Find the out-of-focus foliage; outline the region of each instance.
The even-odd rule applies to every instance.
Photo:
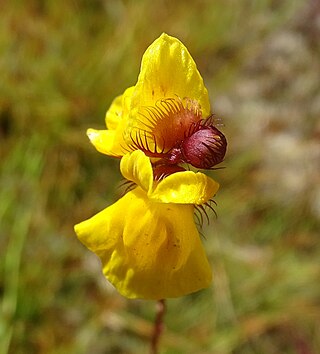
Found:
[[[319,120],[320,112],[320,5],[318,0],[300,1],[245,1],[223,0],[167,1],[73,0],[15,1],[0,2],[0,169],[0,352],[17,354],[146,353],[154,314],[154,302],[128,301],[117,294],[101,275],[99,262],[78,241],[73,232],[73,224],[87,218],[117,199],[120,193],[116,188],[121,178],[118,172],[118,161],[99,154],[91,147],[85,135],[87,127],[102,128],[105,111],[113,98],[136,81],[142,54],[148,45],[163,32],[176,36],[189,48],[209,89],[214,111],[224,122],[223,130],[230,141],[224,170],[214,171],[210,174],[222,184],[216,199],[218,218],[203,226],[204,242],[214,269],[215,280],[212,288],[180,299],[169,300],[165,332],[161,343],[162,353],[267,354],[314,354],[320,352],[320,273],[319,262],[320,176]]]

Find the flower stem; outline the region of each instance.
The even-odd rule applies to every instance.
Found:
[[[156,316],[154,324],[153,334],[151,340],[150,354],[157,354],[158,352],[158,346],[160,337],[163,331],[164,326],[164,322],[163,321],[166,308],[165,300],[163,299],[158,301],[156,304]]]

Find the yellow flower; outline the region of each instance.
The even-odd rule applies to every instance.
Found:
[[[166,34],[162,34],[159,38],[152,43],[143,55],[140,73],[136,85],[127,89],[123,94],[114,100],[106,115],[106,122],[107,130],[99,130],[89,129],[87,133],[92,143],[98,151],[113,156],[122,156],[129,151],[136,149],[143,150],[149,157],[161,157],[173,148],[178,142],[183,140],[193,126],[202,119],[210,116],[210,104],[207,90],[193,60],[186,47],[177,39]]]
[[[185,295],[209,286],[212,278],[211,268],[206,257],[194,219],[195,207],[201,208],[208,203],[218,190],[218,184],[204,174],[187,171],[180,165],[186,163],[198,168],[208,169],[223,161],[227,144],[225,137],[214,125],[214,120],[210,114],[210,105],[207,90],[193,60],[185,46],[176,38],[163,34],[148,49],[143,56],[140,73],[136,85],[127,89],[123,94],[115,99],[106,114],[106,130],[89,129],[87,133],[92,143],[98,151],[111,156],[122,157],[120,167],[122,175],[136,187],[115,203],[91,218],[75,226],[75,230],[81,242],[100,257],[106,278],[113,284],[122,295],[131,298],[160,299]]]
[[[185,295],[209,286],[211,282],[212,274],[193,218],[195,205],[201,205],[209,201],[214,195],[219,187],[217,183],[203,174],[189,171],[177,172],[172,174],[160,181],[155,181],[150,160],[142,151],[137,150],[122,157],[120,168],[123,176],[137,185],[135,189],[129,192],[114,204],[110,206],[91,218],[75,226],[75,230],[81,242],[100,257],[106,278],[114,285],[121,294],[129,298],[160,299]]]

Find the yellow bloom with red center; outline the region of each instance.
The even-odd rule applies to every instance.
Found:
[[[227,144],[225,137],[215,126],[212,118],[207,90],[194,62],[187,49],[178,39],[162,34],[147,50],[143,56],[140,73],[136,85],[127,89],[123,94],[115,99],[106,114],[106,130],[89,129],[87,133],[92,143],[98,151],[111,156],[122,157],[120,167],[122,175],[136,186],[115,203],[91,218],[75,226],[75,230],[81,242],[100,257],[105,275],[121,294],[130,298],[159,299],[182,296],[210,286],[212,273],[194,221],[194,208],[209,204],[219,187],[215,181],[203,174],[185,170],[180,164],[186,163],[198,168],[208,169],[223,161]]]
[[[189,171],[177,172],[159,181],[155,181],[150,160],[142,151],[137,150],[122,157],[120,167],[122,175],[128,180],[134,182],[137,186],[114,204],[87,220],[75,226],[75,230],[81,242],[100,257],[106,278],[112,283],[121,294],[129,298],[160,299],[185,295],[209,286],[212,278],[211,268],[206,257],[193,217],[195,205],[201,205],[207,202],[215,195],[219,186],[215,181],[201,173],[196,173]]]

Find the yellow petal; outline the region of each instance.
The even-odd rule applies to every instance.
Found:
[[[150,45],[143,56],[140,73],[138,79],[132,98],[131,106],[133,110],[141,106],[154,106],[158,100],[166,98],[176,98],[177,96],[181,98],[187,98],[198,101],[202,110],[203,116],[206,117],[210,114],[210,106],[208,94],[206,87],[193,59],[184,45],[177,39],[166,34],[163,34]]]
[[[156,202],[163,203],[188,204],[196,204],[200,205],[205,203],[215,195],[219,188],[219,184],[202,173],[196,173],[189,171],[177,172],[165,178],[154,187],[152,166],[149,158],[140,150],[135,151],[127,154],[121,159],[120,168],[123,177],[135,183],[147,192],[149,198]]]
[[[99,152],[112,156],[123,156],[128,150],[128,134],[126,131],[126,127],[131,97],[134,87],[130,87],[121,95],[115,98],[106,114],[106,123],[108,130],[102,130],[88,129],[87,134],[91,142]]]
[[[108,129],[113,130],[117,129],[121,121],[126,119],[128,115],[130,107],[131,101],[131,97],[134,90],[134,87],[130,87],[121,95],[116,97],[113,101],[110,107],[106,113],[105,122],[106,120],[106,125]]]
[[[126,154],[121,160],[120,165],[120,169],[123,176],[128,180],[132,181],[138,185],[147,192],[150,189],[152,189],[153,181],[153,172],[150,160],[141,150],[135,150],[134,152]]]
[[[110,108],[107,110],[105,120],[107,128],[111,130],[115,130],[118,126],[123,116],[122,101],[123,95],[120,95],[115,98],[111,104]]]
[[[126,144],[121,136],[118,135],[116,130],[102,130],[88,129],[87,134],[91,142],[98,151],[105,154],[112,156],[123,156],[126,152],[123,147],[127,145]]]
[[[82,222],[74,226],[75,231],[80,241],[90,250],[96,253],[100,251],[106,252],[106,250],[110,250],[111,255],[112,250],[118,242],[118,236],[113,232],[115,226],[121,224],[121,220],[123,217],[121,213],[118,214],[113,211],[117,209],[115,203],[113,205],[105,209],[89,219]],[[112,218],[109,217],[113,214]]]
[[[159,202],[166,203],[196,204],[204,204],[214,196],[219,188],[219,184],[202,173],[195,173],[191,171],[185,171],[183,172],[178,172],[171,175],[162,180],[157,186],[153,192],[149,193],[149,197],[154,200]]]
[[[76,231],[80,240],[90,249],[98,255],[102,262],[104,274],[122,295],[131,298],[159,299],[182,296],[210,286],[212,275],[199,235],[193,220],[193,206],[155,203],[149,200],[145,192],[141,188],[137,188],[128,193],[116,203],[90,219],[76,226]]]

